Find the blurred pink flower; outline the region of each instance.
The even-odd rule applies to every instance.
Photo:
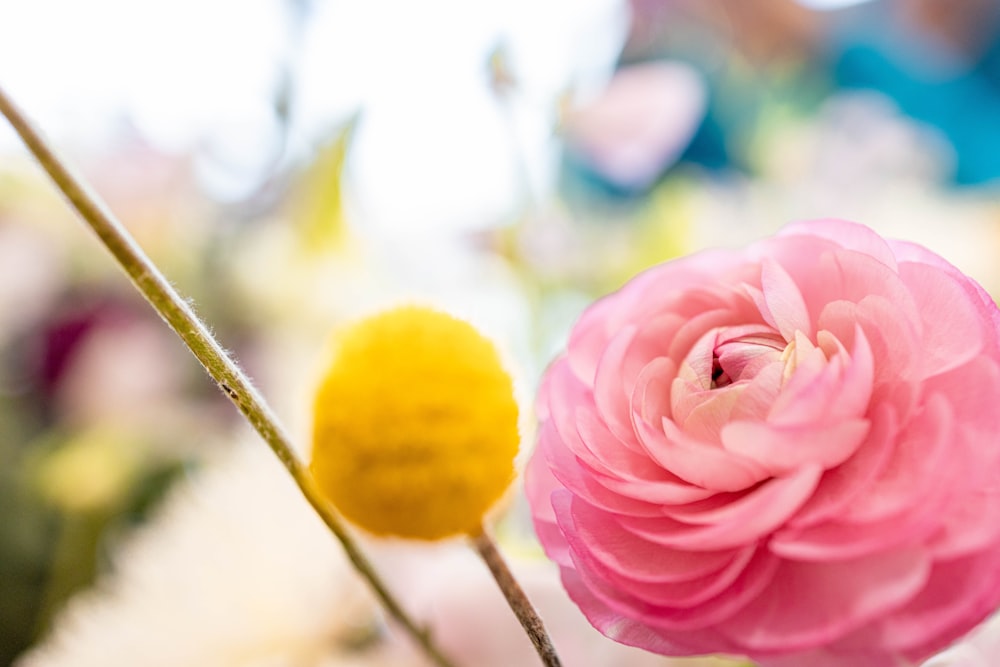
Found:
[[[540,392],[541,435],[525,478],[536,529],[548,555],[560,565],[563,584],[594,626],[618,641],[668,655],[726,654],[747,656],[768,667],[845,665],[879,667],[922,661],[970,630],[1000,604],[1000,314],[983,289],[938,256],[914,244],[884,240],[866,227],[838,220],[800,223],[745,249],[709,251],[652,268],[586,311],[571,333],[567,354],[550,367]]]
[[[686,148],[703,118],[707,103],[707,91],[705,83],[694,68],[679,62],[662,61],[628,66],[617,72],[603,92],[593,100],[571,111],[566,120],[567,137],[571,150],[581,156],[603,176],[618,186],[635,189],[647,188]]]

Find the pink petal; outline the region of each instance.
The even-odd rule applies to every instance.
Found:
[[[964,424],[975,426],[987,434],[995,431],[1000,421],[1000,412],[995,409],[1000,401],[1000,362],[996,359],[980,356],[961,367],[938,374],[926,380],[923,385],[927,393],[937,392],[948,398],[957,419]]]
[[[639,419],[652,423],[658,423],[664,417],[672,417],[671,400],[672,384],[676,375],[677,366],[673,361],[667,358],[662,357],[650,360],[637,379],[632,398],[631,410],[633,421]]]
[[[745,388],[737,385],[731,385],[726,387],[701,393],[702,400],[689,412],[683,424],[682,428],[688,436],[711,443],[719,443],[721,430],[729,422],[731,414]]]
[[[686,608],[654,605],[636,598],[605,580],[595,576],[576,562],[576,573],[580,580],[598,600],[612,610],[653,628],[669,631],[697,631],[711,626],[722,621],[736,613],[766,588],[778,566],[778,561],[763,550],[757,550],[750,562],[745,566],[731,586],[721,594],[697,606]],[[726,650],[726,646],[716,644],[710,651]]]
[[[847,355],[840,341],[824,331],[820,331],[817,336],[818,344],[825,349],[829,346],[838,348],[837,357],[845,361],[839,385],[839,392],[827,413],[828,417],[834,416],[838,418],[863,415],[868,412],[873,388],[875,360],[868,339],[861,327],[857,326],[851,339],[851,352]]]
[[[919,323],[919,309],[909,288],[896,271],[867,255],[847,250],[840,250],[821,257],[816,271],[824,277],[825,284],[823,288],[815,293],[804,292],[808,301],[822,291],[826,296],[818,306],[816,312],[821,312],[824,305],[837,300],[845,300],[857,303],[870,296],[881,297],[894,304],[900,315],[915,325]]]
[[[576,441],[581,444],[589,456],[584,456],[573,448],[572,443],[566,443],[576,455],[603,474],[627,481],[646,482],[660,482],[683,483],[680,479],[668,472],[658,465],[643,451],[637,452],[628,447],[624,447],[617,438],[593,411],[583,406],[578,406],[575,412],[575,420],[578,437]]]
[[[683,482],[676,483],[666,482],[639,482],[612,477],[596,476],[595,480],[598,484],[622,497],[622,506],[628,499],[634,499],[644,503],[664,504],[696,502],[716,492]],[[650,512],[622,511],[633,516],[650,516]]]
[[[817,466],[808,466],[787,477],[771,479],[754,491],[731,503],[700,513],[697,518],[698,524],[682,523],[667,517],[659,518],[622,516],[619,520],[623,528],[645,539],[665,546],[695,550],[714,550],[727,549],[749,544],[771,533],[793,515],[815,488],[822,471]]]
[[[682,379],[691,384],[695,390],[709,390],[712,386],[714,351],[718,342],[719,329],[713,328],[708,330],[697,339],[685,356],[678,369],[678,379]]]
[[[931,376],[961,366],[978,355],[984,344],[983,324],[977,303],[973,302],[960,284],[946,272],[928,265],[905,262],[900,265],[900,275],[918,303],[923,326],[921,341],[921,355],[924,362],[924,376]]]
[[[765,467],[774,474],[784,474],[805,465],[815,465],[823,469],[832,468],[846,461],[860,446],[869,432],[870,422],[866,419],[847,419],[830,424],[775,425],[766,422],[732,421],[722,429],[721,438],[725,450]]]
[[[524,474],[524,489],[531,505],[533,523],[536,534],[547,556],[557,563],[566,564],[571,562],[567,545],[557,525],[551,499],[554,493],[562,490],[562,486],[553,476],[542,458],[536,454],[529,461]]]
[[[839,350],[829,361],[816,367],[800,363],[776,399],[768,417],[768,422],[777,425],[814,424],[864,416],[867,411],[872,392],[874,360],[865,335],[858,327],[853,336],[853,348],[849,357],[839,342],[823,330],[817,336],[820,345]]]
[[[625,353],[622,371],[623,381],[627,394],[632,391],[639,375],[645,367],[651,360],[667,356],[671,342],[675,337],[677,331],[690,319],[677,313],[667,312],[643,321],[641,327],[637,327],[636,332],[631,343]]]
[[[857,302],[869,295],[881,295],[898,304],[916,320],[916,311],[904,285],[893,267],[866,253],[845,248],[831,241],[822,238],[791,235],[783,235],[766,241],[749,249],[748,255],[777,262],[788,274],[797,287],[811,316],[815,319],[829,303],[840,300]],[[811,322],[815,332],[816,319]]]
[[[825,304],[817,319],[817,330],[829,332],[846,347],[853,344],[853,339],[858,323],[858,312],[859,304],[847,300],[839,299]],[[865,297],[865,299],[879,298],[881,297]]]
[[[630,408],[630,398],[626,393],[621,370],[623,357],[635,335],[636,329],[630,326],[622,329],[608,342],[597,368],[594,383],[594,399],[598,412],[613,433],[623,442],[634,442],[635,438],[631,425]]]
[[[901,606],[918,594],[927,581],[930,570],[928,559],[920,549],[903,549],[847,561],[816,563],[782,561],[774,578],[782,585],[769,587],[723,625],[719,629],[747,652],[805,650],[827,644]]]
[[[555,523],[555,516],[550,503],[550,497],[553,491],[563,488],[553,475],[543,457],[537,450],[530,457],[524,473],[524,490],[531,504],[533,517],[552,523]]]
[[[573,406],[559,401],[554,403],[550,419],[540,424],[539,442],[558,441],[560,447],[565,449],[591,470],[606,474],[613,474],[613,467],[597,456],[591,448],[580,437],[575,416],[588,409],[578,405],[574,411]],[[617,449],[627,449],[619,443]],[[566,376],[573,377],[568,372]]]
[[[686,524],[703,525],[713,523],[716,519],[710,512],[730,505],[755,492],[756,488],[735,492],[724,492],[716,493],[703,499],[682,504],[661,505],[661,516],[666,516]]]
[[[948,518],[942,524],[938,533],[928,543],[929,552],[936,560],[948,560],[965,557],[987,549],[995,550],[1000,548],[1000,521],[995,520],[1000,514],[1000,490],[995,483],[989,488],[962,495],[949,507],[941,512]]]
[[[583,387],[564,364],[552,368],[549,374],[550,385],[563,399],[577,392],[577,397],[571,401],[552,400],[550,419],[540,425],[538,450],[557,471],[557,475],[565,485],[576,493],[603,507],[647,515],[651,510],[641,507],[651,492],[645,485],[633,490],[628,482],[637,481],[643,484],[665,481],[666,489],[656,487],[655,491],[662,497],[682,501],[704,497],[705,491],[691,487],[661,468],[644,453],[636,453],[621,443],[598,419],[586,405],[589,401]],[[616,481],[624,479],[619,489],[615,491]],[[579,403],[571,413],[573,403]],[[600,483],[609,480],[611,485]],[[582,434],[590,439],[585,441]]]
[[[673,582],[638,581],[629,577],[629,573],[613,570],[603,565],[587,551],[575,548],[571,542],[571,556],[576,567],[588,580],[599,581],[602,588],[609,587],[622,596],[623,601],[627,595],[638,605],[648,605],[673,609],[690,609],[719,596],[733,584],[747,566],[755,552],[754,548],[745,549],[735,554],[719,569],[696,578]]]
[[[896,257],[888,242],[868,227],[857,223],[836,219],[823,219],[797,222],[786,226],[779,233],[779,237],[803,235],[810,238],[817,237],[827,239],[842,247],[869,255],[894,270],[896,269]]]
[[[1000,463],[1000,446],[984,447],[983,442],[993,442],[1000,430],[1000,412],[997,408],[1000,403],[1000,370],[996,360],[981,356],[965,365],[935,376],[925,381],[923,387],[928,394],[937,393],[946,398],[954,413],[954,418],[962,437],[956,437],[952,443],[952,459],[968,463],[962,474],[967,485],[978,485],[979,481],[992,481],[996,474],[996,468]]]
[[[899,262],[910,262],[930,265],[945,271],[958,280],[974,302],[978,303],[981,317],[990,323],[990,328],[995,331],[1000,330],[1000,313],[993,299],[982,286],[964,274],[951,264],[938,255],[917,244],[904,241],[890,240],[889,242]]]
[[[703,252],[656,266],[636,276],[618,291],[599,300],[586,309],[572,330],[567,347],[567,359],[575,375],[587,386],[592,386],[599,360],[610,338],[625,326],[643,324],[671,312],[687,321],[692,314],[717,309],[721,306],[733,310],[733,297],[720,276],[719,267],[740,267],[742,263],[736,250],[714,250]]]
[[[593,406],[594,399],[591,390],[582,383],[571,369],[566,358],[557,361],[548,369],[544,381],[544,396],[547,416],[543,421],[552,422],[563,440],[569,440],[576,437],[575,414],[578,406]]]
[[[798,359],[797,366],[777,397],[769,412],[767,422],[777,426],[787,426],[830,421],[828,414],[835,396],[841,392],[841,378],[844,368],[843,358],[839,355],[828,361],[820,348],[804,349],[811,344],[797,345],[795,355]],[[870,392],[870,382],[866,388]]]
[[[652,360],[639,376],[632,399],[633,427],[639,437],[639,443],[656,463],[680,478],[697,486],[715,491],[736,491],[749,487],[768,476],[761,466],[728,454],[717,446],[690,438],[682,433],[668,420],[661,419],[660,415],[669,413],[669,389],[674,367],[669,359]],[[668,439],[663,430],[653,427],[653,423],[661,423],[664,428],[669,428],[675,437]]]
[[[795,285],[805,304],[807,311],[813,318],[819,313],[823,305],[834,298],[834,293],[830,290],[835,286],[822,271],[823,258],[841,250],[837,244],[817,237],[793,236],[780,236],[764,240],[748,249],[747,255],[758,262],[770,261],[779,264]],[[766,300],[762,291],[754,295],[754,301],[762,313],[769,313]]]
[[[695,552],[683,549],[675,549],[650,542],[622,528],[613,515],[571,496],[562,496],[554,502],[554,513],[568,543],[573,550],[594,559],[604,567],[633,581],[649,583],[678,583],[700,579],[726,568],[742,553],[744,549]]]
[[[901,517],[895,517],[876,522],[860,524],[829,521],[801,529],[789,528],[778,531],[769,542],[769,548],[778,556],[791,560],[821,562],[849,560],[893,549],[921,546],[938,528],[940,518],[933,512],[913,512]]]
[[[715,631],[709,628],[670,633],[656,629],[623,615],[594,594],[575,569],[561,568],[562,582],[571,599],[576,603],[593,626],[614,641],[664,655],[679,656],[701,655],[725,649],[729,642]]]
[[[876,521],[890,517],[923,502],[923,498],[930,494],[933,486],[940,486],[942,473],[964,463],[960,461],[948,460],[949,447],[954,429],[952,409],[946,400],[939,395],[933,395],[927,400],[922,413],[918,414],[896,439],[893,455],[883,473],[843,511],[841,516],[844,521],[859,522]]]
[[[731,325],[742,325],[754,322],[747,314],[729,309],[716,309],[702,312],[693,316],[678,330],[670,344],[668,356],[675,360],[686,359],[698,341],[707,334],[713,335],[711,330]],[[709,364],[708,373],[711,377],[711,367]],[[711,361],[711,350],[707,358]]]
[[[769,326],[730,327],[719,332],[718,345],[715,351],[719,365],[732,381],[751,380],[765,367],[780,360],[780,354],[787,344],[771,327]]]
[[[604,580],[624,593],[633,596],[636,600],[656,606],[674,609],[690,609],[721,595],[731,586],[747,566],[756,551],[756,547],[748,547],[738,552],[723,568],[695,579],[675,582],[658,582],[636,581],[630,578],[627,571],[623,573],[606,567],[596,560],[588,552],[573,549],[574,561],[579,569],[586,572],[588,577]]]
[[[586,309],[572,329],[567,346],[567,362],[577,378],[587,386],[592,386],[598,362],[607,342],[618,323],[623,306],[617,295],[609,295],[593,303]]]
[[[919,344],[919,327],[905,316],[895,304],[880,296],[867,296],[855,304],[845,301],[832,302],[825,307],[819,318],[819,328],[828,330],[836,336],[846,345],[853,345],[856,327],[860,326],[872,351],[872,357],[879,361],[874,366],[873,384],[912,377],[920,357]]]
[[[864,441],[852,456],[843,463],[826,471],[813,495],[807,500],[799,511],[789,522],[790,526],[800,528],[811,526],[836,516],[860,494],[864,492],[888,464],[894,449],[894,444],[898,429],[897,420],[891,408],[884,405],[874,411],[871,421],[872,425]]]
[[[692,410],[712,396],[715,391],[698,383],[677,376],[670,385],[670,408],[665,416],[669,415],[672,420],[679,424],[685,424]],[[680,372],[687,376],[688,369],[682,366]],[[648,386],[644,383],[644,389]]]
[[[691,438],[682,432],[668,419],[662,419],[660,430],[655,428],[644,420],[638,418],[635,422],[640,442],[651,458],[668,470],[690,484],[715,491],[738,491],[750,487],[768,477],[768,472],[763,466],[737,455],[731,454],[716,445]]]
[[[749,383],[745,386],[731,412],[731,420],[763,421],[769,413],[781,390],[784,370],[784,363],[780,361],[775,361],[760,369]]]
[[[798,331],[808,336],[813,334],[808,310],[798,287],[788,273],[776,262],[766,258],[762,263],[761,281],[763,294],[771,318],[769,322],[778,330],[786,341],[792,341]]]
[[[542,425],[534,458],[541,457],[561,486],[591,503],[607,510],[632,514],[656,516],[660,514],[656,505],[647,502],[641,499],[630,498],[599,483],[603,476],[574,455],[565,445],[549,422]]]
[[[624,508],[629,506],[625,504],[628,499],[634,499],[640,502],[659,505],[667,504],[697,502],[713,494],[713,490],[691,485],[681,481],[676,482],[664,481],[651,482],[647,481],[624,480],[618,477],[610,477],[597,475],[594,479],[599,485],[623,497],[616,503]],[[644,510],[623,512],[635,516],[651,516],[650,512]]]
[[[922,354],[922,350],[916,318],[911,319],[905,315],[897,305],[880,296],[868,296],[857,303],[857,324],[862,328],[872,350],[873,358],[878,360],[873,381],[877,384],[902,379],[908,380],[915,377]]]
[[[1000,550],[991,549],[963,558],[935,563],[922,590],[903,607],[879,621],[877,627],[880,645],[906,651],[918,659],[928,658],[931,651],[939,650],[962,635],[992,612],[1000,601]]]

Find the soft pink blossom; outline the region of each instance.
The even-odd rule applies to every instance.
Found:
[[[627,66],[618,71],[600,95],[570,112],[564,122],[570,151],[576,153],[607,179],[619,186],[630,189],[642,189],[650,186],[668,165],[674,162],[690,142],[704,116],[707,103],[707,87],[695,69],[680,62],[661,61]]]
[[[983,289],[941,258],[914,244],[884,240],[865,226],[830,220],[796,224],[745,249],[709,251],[652,268],[589,308],[573,328],[566,354],[550,366],[540,392],[540,438],[525,478],[537,532],[548,555],[559,564],[564,586],[594,626],[617,641],[668,655],[726,654],[747,656],[768,667],[844,665],[878,667],[919,663],[965,634],[1000,604],[1000,314]]]

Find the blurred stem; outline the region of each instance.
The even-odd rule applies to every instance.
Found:
[[[546,667],[561,667],[561,663],[540,617],[514,576],[492,538],[482,528],[479,533],[471,537],[474,547],[486,564],[508,602]]]
[[[181,298],[105,204],[83,181],[74,175],[4,91],[0,87],[0,111],[8,120],[23,142],[77,212],[92,229],[149,303],[183,341],[223,392],[236,406],[269,446],[290,474],[302,493],[343,547],[351,563],[366,580],[387,611],[413,638],[438,667],[451,667],[452,663],[437,649],[426,631],[418,627],[397,602],[332,507],[318,490],[307,467],[297,456],[290,440],[269,407],[234,361],[215,339],[206,326],[194,313],[188,302]]]

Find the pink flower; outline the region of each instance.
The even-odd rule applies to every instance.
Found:
[[[844,665],[874,667],[918,663],[963,635],[1000,605],[1000,314],[981,287],[936,255],[914,244],[884,240],[866,227],[841,221],[799,223],[746,249],[709,251],[653,268],[587,309],[571,333],[567,353],[549,368],[540,393],[541,436],[525,477],[536,529],[547,554],[560,565],[563,584],[593,625],[612,639],[667,655],[729,654],[747,656],[768,667]]]
[[[707,86],[694,68],[681,62],[662,61],[628,66],[617,72],[601,95],[587,104],[571,111],[566,120],[567,137],[571,151],[577,153],[603,176],[620,187],[635,190],[649,187],[664,170],[677,159],[691,140],[704,116],[707,104]]]

